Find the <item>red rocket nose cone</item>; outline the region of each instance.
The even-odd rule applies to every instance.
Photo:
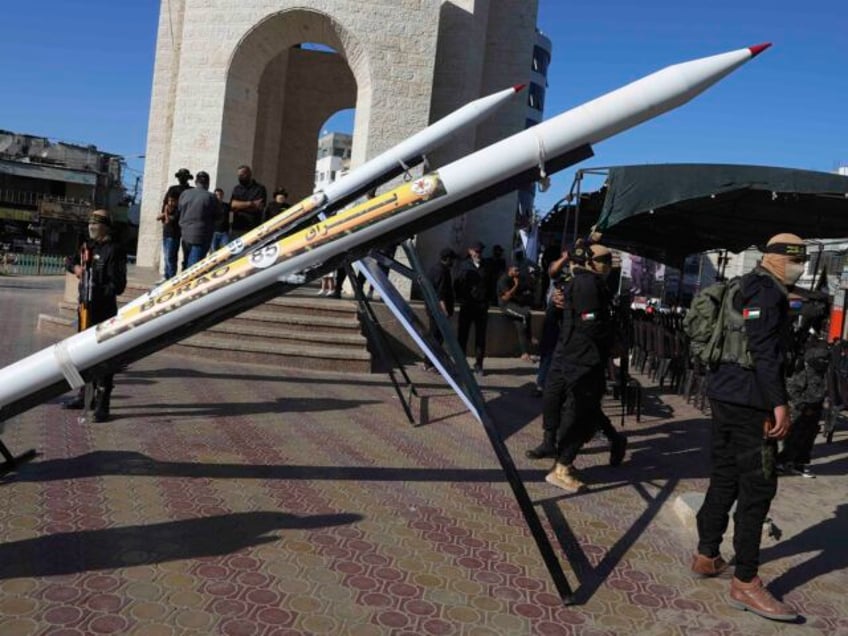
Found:
[[[748,47],[751,53],[751,58],[756,57],[760,53],[771,46],[772,46],[772,43],[764,43]]]

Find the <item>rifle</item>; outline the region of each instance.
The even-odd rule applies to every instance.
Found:
[[[82,268],[81,279],[82,287],[78,309],[79,325],[79,331],[81,332],[87,329],[91,326],[91,319],[90,314],[93,295],[93,270],[91,266],[93,255],[92,249],[87,242],[83,242],[80,253],[80,264]]]

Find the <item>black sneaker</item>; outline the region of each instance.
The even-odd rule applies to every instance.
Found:
[[[544,442],[535,448],[525,451],[525,456],[529,459],[538,460],[548,458],[555,458],[557,455],[556,448],[552,445],[547,444]]]

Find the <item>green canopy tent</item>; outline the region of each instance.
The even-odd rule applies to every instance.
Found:
[[[687,255],[715,249],[724,249],[739,252],[753,245],[763,245],[769,237],[780,232],[792,232],[804,238],[848,238],[848,177],[836,174],[784,168],[738,165],[690,164],[661,164],[609,167],[604,201],[596,230],[602,234],[604,244],[679,267]]]

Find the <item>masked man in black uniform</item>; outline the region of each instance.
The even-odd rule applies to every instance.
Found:
[[[89,218],[88,230],[89,238],[75,257],[69,260],[67,269],[79,279],[79,329],[84,330],[117,315],[117,297],[125,290],[127,259],[123,248],[111,240],[111,218],[107,210],[94,210]],[[105,374],[93,379],[95,389],[94,418],[95,422],[104,422],[109,420],[110,399],[113,386],[113,374]],[[84,388],[77,397],[65,403],[64,408],[81,409],[84,405]]]
[[[554,352],[543,393],[543,427],[548,443],[555,441],[557,459],[553,469],[546,477],[547,482],[569,492],[578,492],[584,488],[573,465],[581,447],[591,438],[606,419],[601,408],[601,402],[605,389],[605,373],[612,340],[610,297],[604,278],[611,269],[612,255],[609,249],[599,244],[594,244],[588,247],[577,247],[571,255],[573,277],[565,285],[559,298],[563,305],[563,317],[558,344]],[[556,440],[547,439],[556,435]]]
[[[737,357],[739,362],[730,362],[722,351],[722,361],[710,377],[708,389],[712,414],[712,468],[708,490],[697,518],[699,544],[691,566],[694,573],[704,576],[717,576],[729,568],[718,552],[729,521],[729,511],[736,501],[734,524],[735,575],[730,584],[730,604],[773,620],[793,620],[798,616],[792,608],[776,599],[766,588],[758,575],[762,528],[777,488],[776,459],[777,441],[786,437],[791,427],[785,378],[788,354],[791,348],[791,322],[787,293],[803,273],[806,250],[802,239],[792,234],[778,234],[768,242],[763,259],[753,270],[741,278],[740,290],[732,300],[734,309],[742,314],[747,345]]]

